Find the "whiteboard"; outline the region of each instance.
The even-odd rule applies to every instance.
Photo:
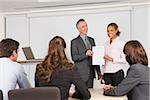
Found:
[[[113,22],[117,23],[121,32],[121,36],[120,36],[122,40],[126,41],[130,39],[130,30],[131,32],[130,25],[131,20],[130,17],[130,11],[112,11],[114,12],[109,12],[93,13],[83,14],[65,15],[48,16],[44,16],[34,17],[29,18],[30,30],[30,45],[36,55],[36,57],[45,57],[46,53],[47,55],[48,45],[49,41],[55,36],[57,35],[62,36],[65,40],[67,44],[67,54],[70,60],[71,60],[70,50],[70,46],[71,40],[79,35],[79,34],[76,28],[76,23],[80,18],[84,18],[86,21],[88,25],[88,35],[94,38],[95,40],[96,45],[98,45],[100,46],[104,44],[108,38],[106,29],[108,24],[111,22]]]
[[[27,19],[26,15],[22,14],[18,15],[12,15],[6,16],[6,38],[12,38],[16,40],[20,43],[19,54],[18,59],[21,60],[25,60],[25,56],[21,48],[27,46],[29,46],[29,39],[28,24],[28,17]]]

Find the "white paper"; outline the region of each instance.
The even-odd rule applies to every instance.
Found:
[[[93,54],[92,59],[92,65],[104,65],[104,58],[103,60],[104,54],[104,46],[96,46],[92,47]]]

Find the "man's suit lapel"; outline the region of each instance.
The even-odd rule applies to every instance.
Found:
[[[88,36],[89,43],[90,41],[91,46],[94,46],[93,43],[92,39],[89,37]]]

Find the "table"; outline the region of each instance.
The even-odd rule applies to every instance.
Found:
[[[89,89],[90,93],[91,93],[91,97],[90,100],[127,100],[127,97],[125,96],[113,97],[115,96],[107,96],[103,95],[103,89],[102,88],[100,89]],[[71,97],[67,100],[78,100],[80,99],[71,98]]]

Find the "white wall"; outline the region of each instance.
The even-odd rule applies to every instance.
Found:
[[[120,29],[121,33],[122,31],[121,38],[125,41],[126,41],[130,39],[130,31],[131,33],[130,26],[130,8],[128,7],[114,7],[116,8],[112,8],[98,9],[99,8],[94,9],[90,9],[82,10],[83,9],[72,11],[59,11],[53,12],[35,13],[15,14],[11,14],[6,16],[6,37],[11,37],[17,40],[21,43],[21,47],[24,46],[31,46],[32,49],[36,58],[42,58],[46,55],[47,51],[48,42],[53,36],[58,35],[62,36],[65,40],[67,44],[69,58],[71,58],[70,55],[70,44],[71,40],[77,36],[78,32],[75,26],[76,22],[79,18],[85,18],[89,26],[89,35],[95,38],[96,45],[103,45],[107,38],[106,29],[107,25],[111,22],[115,22],[119,25]],[[19,60],[24,60],[25,58],[20,56]],[[25,56],[21,52],[21,56]],[[39,47],[40,44],[40,49]]]
[[[129,37],[131,38],[129,39],[136,39],[140,41],[143,45],[148,53],[148,49],[150,53],[150,44],[147,43],[150,43],[150,39],[147,38],[150,37],[150,35],[147,33],[150,33],[150,28],[149,30],[150,24],[150,3],[149,5],[143,4],[136,4],[134,5],[127,5],[119,6],[121,10],[124,7],[131,7],[131,15],[130,13],[131,20],[130,24],[131,28],[130,27],[131,32]],[[44,13],[49,13],[50,15],[55,14],[52,16],[56,16],[61,13],[68,13],[66,12],[68,9],[64,7],[62,11],[60,8],[60,12],[58,9],[51,9],[41,12],[43,11],[39,10],[40,13],[37,12],[39,11],[35,11],[36,12],[35,15],[33,10],[33,12],[21,12],[23,16],[27,17],[34,17],[40,15],[45,16]],[[99,10],[102,10],[102,12],[109,12],[107,11],[114,12],[117,7],[116,8],[115,5],[111,8],[110,6],[102,7],[97,7],[99,6],[93,7],[86,7],[89,9],[97,8]],[[4,34],[4,17],[1,13],[0,15],[0,40],[2,37],[3,39],[5,35]],[[23,32],[24,34],[22,35],[26,37],[24,38],[18,39],[22,41],[23,40],[27,41],[29,39],[25,38],[30,36],[25,36],[25,34],[29,34],[30,29],[27,29],[28,27],[29,26],[25,25],[27,31]],[[71,9],[74,11],[70,11],[73,15],[75,10],[76,8],[76,12],[82,12],[81,8],[83,9],[85,7],[76,7]],[[12,28],[16,27],[15,28],[15,29],[20,30],[21,23],[18,25],[14,21],[14,25],[17,25],[17,27],[13,26]],[[16,32],[12,29],[13,31],[10,33],[14,33]],[[126,33],[123,32],[124,37]],[[17,16],[19,14],[21,15],[18,11]],[[31,43],[28,43],[24,42],[29,45]],[[7,34],[7,36],[12,36],[8,34]],[[12,16],[16,16],[17,15],[12,15]],[[94,27],[92,26],[89,27],[90,30],[90,27]],[[99,13],[98,11],[96,12],[98,13]],[[115,10],[110,10],[113,9]],[[93,11],[95,12],[97,11]],[[10,13],[9,15],[11,15]],[[21,19],[19,20],[21,21]],[[28,21],[27,19],[26,21]],[[87,21],[88,23],[88,20]],[[21,34],[21,31],[20,32]]]
[[[60,15],[64,15],[68,14],[67,12],[68,10],[71,16],[76,13],[80,13],[84,11],[87,14],[88,11],[94,11],[93,13],[97,13],[114,12],[115,10],[127,8],[127,6],[130,10],[130,15],[131,19],[130,26],[130,36],[127,35],[129,35],[128,33],[124,33],[124,29],[123,32],[122,29],[125,27],[120,27],[122,32],[123,34],[121,36],[125,37],[125,40],[127,36],[131,39],[136,39],[140,41],[146,49],[147,53],[150,47],[148,43],[150,42],[150,39],[147,38],[150,37],[148,33],[150,33],[150,29],[147,27],[150,27],[150,21],[149,21],[150,16],[149,12],[150,14],[149,8],[150,10],[150,4],[136,4],[134,5],[130,5],[115,7],[108,7],[110,6],[102,7],[103,8],[96,6],[98,7],[91,7],[87,8],[77,7],[72,10],[72,11],[67,9],[65,7],[59,10],[57,9],[48,10],[44,11],[39,11],[41,10],[34,12],[26,12],[23,14],[15,13],[18,15],[13,15],[9,14],[8,19],[9,18],[10,18],[9,16],[15,16],[11,18],[14,19],[18,20],[16,16],[24,16],[24,19],[27,24],[25,25],[23,25],[26,30],[25,33],[23,30],[23,34],[22,34],[21,29],[22,23],[19,23],[11,22],[14,23],[13,27],[9,27],[14,31],[10,31],[10,34],[8,34],[9,33],[8,30],[6,35],[8,37],[9,37],[13,36],[11,34],[14,33],[15,33],[15,29],[20,30],[19,33],[20,33],[23,35],[19,35],[21,36],[19,39],[22,45],[22,43],[24,43],[28,45],[30,45],[30,43],[26,41],[30,41],[32,40],[26,38],[29,37],[30,39],[30,31],[29,26],[31,24],[27,22],[29,21],[35,17],[53,16],[54,17]],[[100,41],[105,39],[99,39],[97,45],[102,42]],[[0,24],[1,25],[4,27],[1,23],[3,23],[4,19],[3,21],[1,17]],[[18,39],[19,36],[17,36],[16,38],[15,34],[13,37]],[[89,30],[90,29],[95,26],[89,26]],[[106,30],[103,28],[99,28],[99,30]],[[84,10],[82,9],[84,8],[88,9],[89,10]],[[20,22],[22,22],[22,19],[19,19]],[[3,35],[0,37],[4,37],[4,34],[0,34]],[[21,42],[24,40],[26,42]],[[34,55],[37,56],[38,58],[38,55]],[[98,11],[101,10],[101,12]],[[98,28],[94,29],[97,30],[97,29]],[[91,31],[94,32],[94,30]],[[114,17],[113,15],[112,18]],[[126,18],[125,21],[127,20]],[[105,32],[100,32],[103,33]],[[92,9],[94,8],[94,10]],[[7,20],[6,21],[7,23]],[[87,21],[88,23],[88,20]],[[97,39],[96,40],[97,42]]]
[[[131,25],[131,31],[132,29],[131,35],[131,39],[135,39],[141,42],[145,49],[147,53],[149,59],[150,57],[150,5],[144,5],[140,6],[134,6],[132,11],[131,18],[132,18]]]
[[[25,57],[21,48],[22,47],[29,46],[29,41],[30,41],[28,26],[29,28],[28,20],[27,16],[24,14],[19,14],[15,15],[12,15],[6,16],[6,26],[5,24],[6,28],[6,37],[8,38],[12,38],[18,41],[20,44],[19,56],[18,59],[22,59],[25,60]]]
[[[5,27],[4,21],[5,23],[4,19],[4,15],[0,13],[0,40],[4,38],[5,34],[4,33],[4,28],[5,30],[4,25]]]
[[[131,35],[131,39],[135,39],[141,42],[145,48],[147,52],[148,50],[148,37],[147,39],[148,35],[148,9],[147,5],[142,5],[144,6],[137,6],[133,7],[132,14],[131,18],[132,17],[131,25],[132,25],[131,29],[132,29]]]
[[[148,7],[148,38],[147,36],[148,42],[148,51],[149,63],[149,68],[150,66],[150,4]]]
[[[32,17],[30,19],[30,45],[32,48],[35,54],[38,58],[43,57],[47,54],[47,49],[49,41],[51,38],[57,35],[62,36],[65,40],[67,44],[67,48],[69,53],[69,58],[71,58],[70,51],[70,44],[71,40],[79,35],[79,34],[75,26],[76,23],[78,19],[83,18],[87,21],[89,27],[88,34],[90,36],[94,38],[97,46],[102,45],[106,42],[107,36],[108,38],[106,30],[107,25],[111,22],[116,22],[119,26],[122,32],[121,37],[124,41],[129,40],[130,38],[130,10],[127,10],[123,11],[117,11],[111,12],[111,11],[95,13],[89,11],[88,14],[85,14],[81,13],[69,15],[70,14],[65,15],[51,16],[38,17],[40,16]],[[123,20],[126,19],[126,21]],[[39,47],[40,44],[40,49]],[[36,39],[35,37],[36,35]]]
[[[130,7],[132,8],[131,11],[131,20],[130,24],[131,28],[130,27],[131,32],[130,35],[130,39],[136,39],[140,41],[142,43],[148,53],[149,48],[148,50],[149,47],[150,49],[148,42],[149,44],[150,39],[147,38],[150,37],[148,33],[150,33],[150,29],[147,27],[150,27],[150,20],[149,22],[150,18],[150,9],[149,11],[150,7],[149,8],[150,4],[149,5],[143,4],[142,3],[140,7],[140,4],[134,5],[126,5],[126,7]],[[0,36],[1,36],[0,38],[3,38],[4,36],[4,23],[3,25],[4,21],[3,16],[0,15]],[[54,10],[47,10],[48,13],[52,15],[55,12],[54,17],[56,13],[56,17],[58,12],[58,15],[59,14],[62,13],[66,12],[66,10],[68,9],[64,8],[65,9],[63,12],[63,10],[59,12],[56,11],[60,11],[58,9]],[[40,14],[36,13],[35,16],[31,16],[33,15],[32,12],[25,12],[24,14],[28,16],[29,15],[30,17],[34,17]],[[108,10],[109,6],[107,8],[107,6],[103,8],[100,7],[96,9],[102,9],[103,11],[104,12],[110,10],[109,8]],[[29,34],[29,30],[25,32],[23,32]],[[43,12],[39,10],[40,13],[46,12],[44,10]],[[76,10],[79,12],[82,10]],[[124,34],[126,33],[123,33],[124,37],[125,36]],[[111,9],[115,9],[115,5],[114,8]],[[79,7],[75,8],[75,9],[79,9],[77,8]],[[92,27],[91,25],[89,28]],[[120,8],[122,8],[121,5]],[[45,17],[44,13],[42,16],[44,15]],[[38,12],[37,10],[36,12]],[[30,44],[29,42],[28,44]],[[113,10],[112,11],[113,13]]]

